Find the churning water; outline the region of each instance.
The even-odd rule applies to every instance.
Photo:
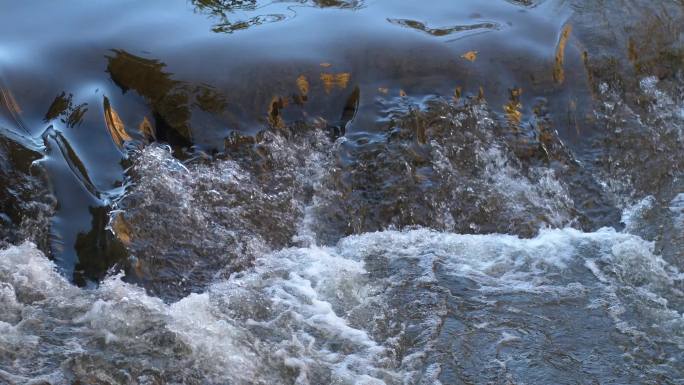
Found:
[[[228,1],[155,2],[32,2],[3,5],[0,33],[0,384],[684,384],[684,4],[680,1],[617,0],[610,3],[580,0],[402,1]]]

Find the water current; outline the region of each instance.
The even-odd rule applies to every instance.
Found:
[[[59,1],[4,2],[0,26],[0,384],[52,385],[135,384],[684,384],[684,3],[680,0],[429,0],[289,0]]]

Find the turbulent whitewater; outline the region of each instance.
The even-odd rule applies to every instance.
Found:
[[[275,384],[319,385],[620,384],[684,385],[684,8],[681,1],[477,0],[281,0],[106,1],[74,4],[38,0],[12,3],[0,17],[0,259],[0,385],[174,385]]]
[[[459,372],[459,378],[475,377],[498,383],[513,381],[571,383],[571,378],[613,378],[620,383],[646,383],[657,377],[677,377],[678,365],[683,359],[682,274],[652,252],[653,245],[635,236],[604,229],[591,233],[569,230],[545,230],[530,240],[507,235],[462,235],[422,230],[377,232],[344,238],[334,247],[291,248],[258,257],[253,268],[212,284],[206,291],[167,304],[115,276],[106,279],[97,290],[76,289],[55,272],[53,265],[31,243],[3,250],[0,269],[2,283],[2,359],[12,364],[0,373],[4,381],[23,383],[29,377],[57,384],[73,382],[68,373],[85,381],[114,381],[124,383],[314,383],[365,384],[438,383],[439,374]],[[524,370],[531,364],[536,366],[534,379]]]
[[[474,100],[458,105],[433,100],[423,111],[395,118],[398,126],[386,133],[330,138],[319,128],[297,131],[263,131],[254,139],[234,137],[229,144],[239,156],[178,160],[168,146],[155,144],[132,149],[126,192],[112,207],[109,229],[133,253],[125,272],[112,272],[95,288],[79,288],[70,283],[32,242],[11,246],[0,252],[0,381],[11,384],[279,384],[592,383],[681,383],[684,357],[684,275],[680,272],[682,229],[681,193],[666,201],[651,195],[626,206],[620,219],[625,230],[604,227],[585,231],[571,227],[593,226],[574,202],[596,183],[587,178],[581,188],[571,183],[582,172],[520,157],[516,145],[495,135],[501,129],[485,103]],[[440,127],[425,130],[431,141],[421,143],[410,121],[438,115]],[[565,159],[561,143],[548,142],[548,155]],[[669,236],[667,240],[644,240],[655,227]],[[348,191],[344,183],[366,188],[361,196]],[[668,197],[676,179],[663,185]],[[370,212],[367,222],[352,222]],[[373,179],[386,171],[390,179]],[[603,194],[613,194],[604,181]],[[345,237],[346,228],[359,234]]]

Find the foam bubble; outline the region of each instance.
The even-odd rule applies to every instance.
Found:
[[[523,239],[508,235],[463,235],[420,229],[369,233],[343,238],[336,246],[289,248],[257,257],[254,267],[214,282],[208,289],[168,304],[121,280],[121,275],[109,277],[94,291],[72,287],[55,271],[54,265],[29,243],[0,251],[0,306],[7,310],[0,321],[2,363],[0,377],[19,384],[42,376],[59,385],[75,378],[83,382],[144,383],[161,380],[179,383],[316,383],[365,384],[433,383],[469,373],[466,367],[454,366],[454,362],[470,362],[457,345],[466,344],[492,373],[508,373],[517,379],[524,375],[512,363],[522,355],[550,354],[537,348],[539,335],[560,328],[562,334],[545,336],[548,343],[588,360],[586,349],[605,349],[622,344],[638,350],[635,356],[645,371],[662,370],[660,354],[652,357],[641,346],[658,343],[673,363],[682,356],[684,325],[681,296],[676,292],[684,277],[653,252],[653,245],[636,236],[605,229],[588,234],[574,229],[544,230],[535,238]],[[601,358],[606,366],[619,365],[626,374],[632,370],[610,350]],[[666,376],[675,376],[677,367],[667,365]],[[566,338],[583,340],[585,345],[569,344]],[[581,318],[592,318],[590,325],[577,322]],[[582,365],[566,374],[582,373]],[[539,356],[533,360],[545,368]]]

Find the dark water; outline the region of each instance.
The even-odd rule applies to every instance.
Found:
[[[492,0],[488,1],[240,1],[200,0],[196,1],[21,2],[2,4],[0,31],[0,245],[10,247],[0,253],[0,382],[67,384],[257,383],[588,384],[684,384],[684,215],[682,171],[684,164],[684,4],[677,1]]]

